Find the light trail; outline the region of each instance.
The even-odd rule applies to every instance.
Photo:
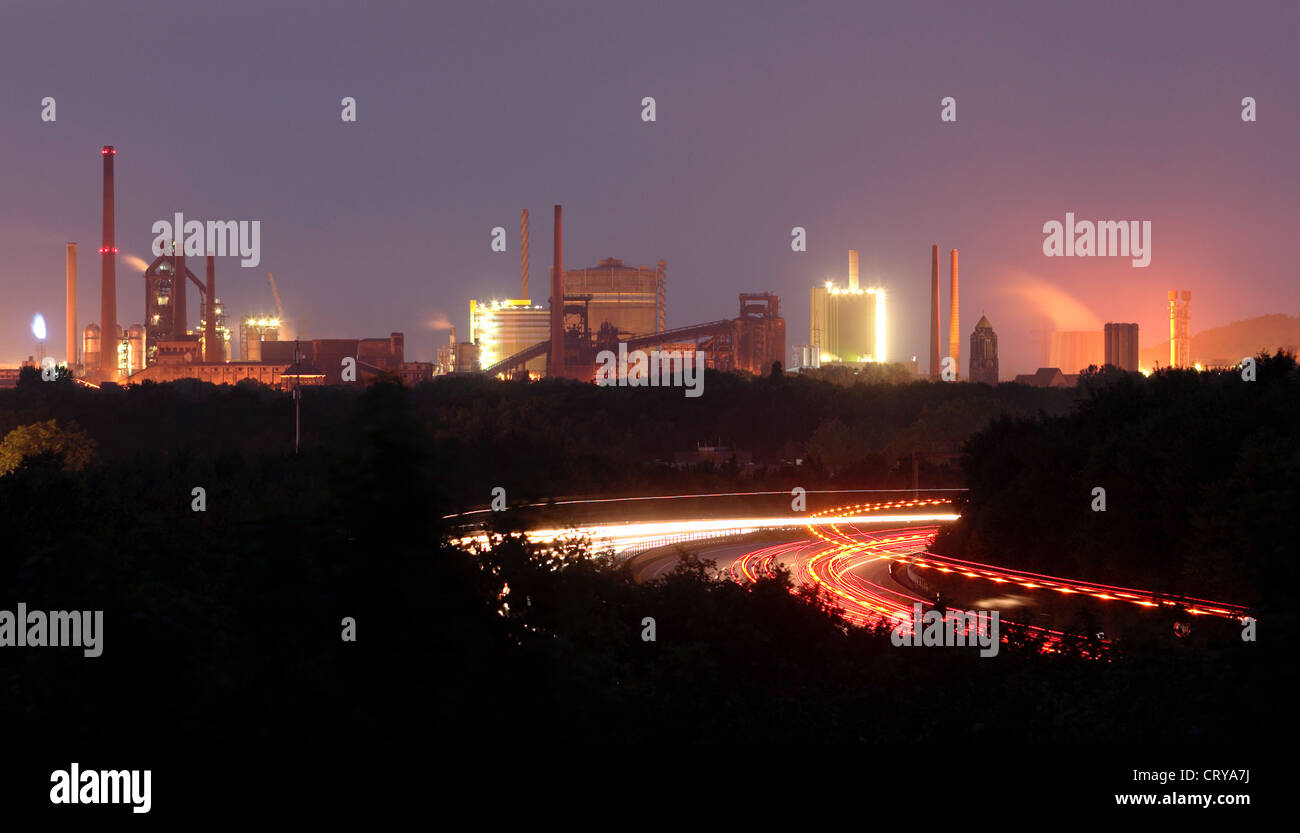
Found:
[[[862,513],[947,502],[942,500],[924,501],[896,501],[840,507],[817,514],[806,526],[814,541],[791,542],[758,548],[738,556],[730,566],[731,577],[742,584],[773,576],[778,565],[788,567],[796,584],[817,586],[851,623],[862,625],[893,624],[910,622],[916,602],[932,609],[932,600],[918,596],[893,577],[894,565],[931,569],[956,577],[1015,585],[1037,593],[1081,594],[1103,602],[1127,602],[1146,608],[1174,607],[1192,615],[1208,615],[1241,621],[1249,610],[1243,606],[1190,597],[1174,597],[1147,591],[1005,568],[939,555],[928,550],[939,527],[907,528],[866,531],[858,527]],[[1004,633],[1020,631],[1043,639],[1043,650],[1053,651],[1069,633],[999,617]],[[870,580],[857,571],[880,560],[888,562],[888,583]],[[892,516],[866,515],[874,522],[881,522]],[[1103,639],[1098,641],[1103,651],[1109,651],[1109,642]]]
[[[778,516],[591,525],[575,527],[531,530],[524,533],[529,543],[546,544],[587,538],[600,550],[612,549],[616,553],[674,543],[680,541],[787,528],[854,523],[944,522],[954,520],[960,516],[949,513],[926,513],[924,514],[854,515],[813,518],[806,516]],[[452,540],[459,546],[488,546],[490,536],[486,531]]]
[[[908,584],[893,577],[895,566],[937,571],[950,577],[1018,586],[1035,594],[1083,595],[1102,602],[1128,603],[1148,609],[1175,608],[1192,615],[1241,620],[1249,611],[1244,606],[1012,569],[939,555],[928,550],[939,529],[935,524],[958,520],[959,514],[934,510],[951,502],[949,498],[895,499],[849,505],[807,515],[754,517],[587,525],[582,527],[537,529],[524,533],[529,542],[542,545],[589,539],[595,550],[624,555],[678,543],[771,530],[805,528],[812,538],[756,547],[734,558],[728,568],[731,578],[745,585],[774,575],[778,567],[789,569],[795,586],[810,585],[820,588],[848,621],[859,625],[910,622],[915,603],[933,608],[932,600],[917,595]],[[999,617],[1004,633],[1020,631],[1042,638],[1045,650],[1052,650],[1068,633]],[[479,532],[454,541],[469,549],[490,546],[489,532]],[[871,579],[863,575],[863,567],[886,561],[886,579],[877,571]],[[568,501],[574,503],[617,502],[621,498]],[[881,524],[929,524],[880,529]],[[788,494],[783,492],[751,492],[727,495]],[[666,496],[670,499],[710,495]]]
[[[677,500],[707,498],[765,496],[781,495],[790,497],[792,492],[779,490],[720,493],[708,493],[600,498],[578,498],[523,504],[516,508],[536,508],[554,506],[600,504],[661,500]],[[872,494],[895,493],[913,490],[884,489],[847,489],[843,490],[805,490],[806,495],[835,494]],[[467,517],[473,515],[483,514],[494,511],[489,507],[441,516],[443,520]],[[965,492],[966,488],[927,488],[925,492]]]

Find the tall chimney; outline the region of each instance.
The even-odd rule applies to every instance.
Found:
[[[174,272],[173,297],[171,302],[173,306],[173,326],[172,339],[180,339],[186,335],[187,313],[186,303],[187,297],[188,273],[184,250],[184,235],[182,229],[175,229],[176,238],[173,262]]]
[[[565,376],[563,328],[563,308],[564,304],[562,266],[562,205],[554,205],[554,217],[553,264],[551,278],[550,313],[550,354],[548,366],[548,375],[555,377]]]
[[[216,325],[215,278],[215,256],[209,253],[206,257],[206,300],[204,341],[205,345],[205,351],[204,361],[210,363],[220,362],[222,358],[217,340]]]
[[[849,266],[848,287],[850,291],[856,291],[859,287],[859,254],[857,250],[849,250]]]
[[[73,371],[77,364],[77,341],[78,337],[77,322],[77,243],[68,242],[66,246],[66,311],[65,315],[66,337],[66,359],[69,370]]]
[[[950,322],[949,339],[949,354],[954,362],[954,371],[959,370],[960,335],[959,314],[958,265],[958,250],[952,249],[951,254]]]
[[[114,192],[114,169],[115,147],[105,145],[101,151],[103,159],[103,219],[101,257],[101,332],[99,365],[101,377],[106,381],[118,381],[117,360],[117,346],[120,339],[116,316],[115,245]]]
[[[930,376],[934,379],[939,378],[940,368],[940,325],[939,276],[939,248],[936,243],[932,248],[931,302],[930,327]]]
[[[529,213],[525,207],[521,212],[521,293],[520,298],[531,300],[529,282],[529,233],[528,229]]]

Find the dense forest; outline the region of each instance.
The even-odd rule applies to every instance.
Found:
[[[687,399],[679,388],[604,388],[573,382],[504,382],[474,376],[444,377],[410,390],[409,406],[440,463],[437,479],[451,503],[483,504],[493,486],[505,486],[512,500],[583,494],[649,494],[724,486],[738,479],[782,488],[853,484],[884,488],[910,486],[910,454],[915,450],[951,450],[997,417],[1066,413],[1076,398],[1075,390],[919,382],[867,384],[826,371],[819,379],[787,374],[756,378],[707,371],[703,396]],[[294,407],[290,397],[250,381],[227,387],[187,381],[93,391],[63,381],[43,384],[33,372],[14,390],[0,392],[0,439],[17,427],[50,420],[78,426],[94,439],[104,462],[126,462],[142,457],[242,458],[245,462],[293,449]],[[327,387],[302,389],[302,444],[310,455],[339,453],[356,442],[361,406],[357,389]],[[752,455],[753,467],[698,465],[683,470],[672,466],[675,452],[693,451],[698,445],[723,446]],[[928,485],[958,485],[958,469],[942,460],[925,464]]]

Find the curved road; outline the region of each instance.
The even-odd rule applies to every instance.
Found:
[[[896,514],[879,526],[858,520],[863,514],[898,508],[896,502],[840,507],[818,515],[856,516],[853,523],[806,526],[804,533],[777,543],[733,542],[707,545],[697,553],[701,559],[716,562],[718,576],[747,584],[772,573],[778,565],[789,570],[795,583],[819,586],[850,621],[859,625],[910,620],[916,602],[929,609],[935,600],[918,586],[930,570],[943,586],[951,586],[954,578],[971,580],[963,605],[999,611],[1003,629],[1030,631],[1045,639],[1049,646],[1063,635],[1061,631],[1033,624],[1038,612],[1082,602],[1149,608],[1176,608],[1189,615],[1241,620],[1249,611],[1241,606],[1193,598],[1173,599],[1148,591],[1032,573],[936,555],[927,550],[939,528],[931,524],[898,527]],[[630,558],[627,567],[637,582],[661,578],[675,569],[680,559],[675,548],[660,548]]]

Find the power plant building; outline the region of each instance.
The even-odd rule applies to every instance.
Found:
[[[858,252],[850,251],[850,267],[847,287],[840,287],[832,281],[826,281],[825,285],[812,288],[810,299],[810,342],[819,364],[836,362],[859,363],[886,361],[886,292],[881,288],[862,289],[859,285]]]
[[[970,337],[970,351],[968,361],[968,380],[973,383],[982,383],[996,386],[999,382],[998,345],[996,334],[986,316],[982,316]]]
[[[550,336],[550,312],[548,306],[532,304],[527,298],[488,301],[470,300],[470,339],[478,348],[478,362],[485,368],[528,348],[548,340]],[[546,373],[546,355],[541,355],[528,361],[525,366],[530,376],[540,377]]]
[[[563,292],[566,298],[577,296],[590,296],[588,311],[590,329],[597,333],[606,322],[617,330],[621,339],[654,334],[666,330],[665,305],[665,283],[666,261],[659,260],[655,269],[648,266],[629,267],[617,258],[605,258],[592,268],[563,271]]]
[[[1105,355],[1105,364],[1127,371],[1138,372],[1139,366],[1138,323],[1106,323],[1104,329]]]

